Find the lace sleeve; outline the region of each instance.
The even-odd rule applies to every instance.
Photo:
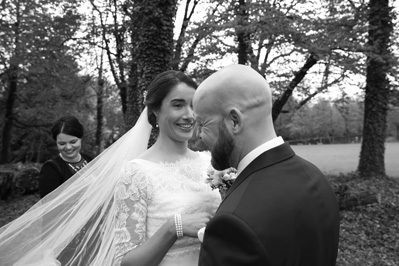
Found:
[[[138,168],[136,164],[132,163],[122,169],[120,179],[117,185],[115,194],[116,212],[115,245],[116,252],[115,256],[115,260],[120,262],[127,252],[141,245],[147,239],[146,232],[147,207],[150,199],[149,184],[148,179],[144,171]],[[117,263],[113,265],[120,265]]]

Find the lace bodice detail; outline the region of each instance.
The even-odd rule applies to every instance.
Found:
[[[210,164],[210,154],[200,152],[196,159],[184,159],[174,163],[156,163],[141,159],[135,159],[124,166],[116,189],[115,198],[117,210],[115,235],[116,239],[116,265],[120,265],[120,261],[127,252],[139,246],[156,232],[166,221],[170,217],[177,213],[186,214],[200,212],[209,212],[214,214],[221,201],[219,192],[216,190],[212,191],[209,185],[205,183],[206,171]],[[200,243],[198,239],[184,237],[176,241],[165,257],[165,259],[183,256],[191,252],[199,251]]]

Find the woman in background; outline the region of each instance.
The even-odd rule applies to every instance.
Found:
[[[40,197],[42,198],[53,191],[81,169],[92,159],[89,157],[81,154],[82,143],[82,139],[84,135],[84,128],[77,118],[73,116],[64,116],[57,120],[51,128],[52,137],[56,143],[59,154],[58,156],[45,162],[41,169],[39,176],[39,189]]]

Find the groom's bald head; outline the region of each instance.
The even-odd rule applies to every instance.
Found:
[[[255,109],[262,113],[263,117],[271,114],[272,101],[271,92],[268,82],[257,72],[248,66],[240,65],[231,65],[215,73],[201,83],[196,92],[193,101],[194,107],[203,105],[214,112],[224,113],[232,106],[236,107],[243,112]]]

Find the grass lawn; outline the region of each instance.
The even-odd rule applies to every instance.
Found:
[[[358,166],[361,147],[361,144],[330,144],[328,145],[292,145],[292,147],[297,154],[313,163],[317,166],[324,172],[327,174],[339,175],[341,173],[345,174],[356,170]],[[385,162],[386,174],[391,177],[399,177],[399,142],[386,143],[385,150]]]

